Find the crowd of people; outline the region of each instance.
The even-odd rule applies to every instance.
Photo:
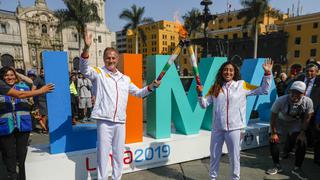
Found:
[[[161,85],[156,79],[147,86],[141,89],[134,85],[128,76],[121,73],[117,68],[119,60],[119,52],[113,48],[106,48],[103,54],[103,59],[105,66],[93,68],[88,65],[89,58],[89,50],[93,37],[85,32],[84,37],[85,46],[81,55],[80,64],[80,72],[70,73],[70,91],[72,119],[72,124],[83,123],[87,121],[95,121],[97,125],[97,175],[99,180],[109,179],[107,170],[109,153],[112,149],[113,156],[112,161],[112,179],[121,179],[123,163],[122,163],[125,138],[126,108],[129,94],[139,97],[146,97]],[[290,157],[295,150],[295,158],[294,167],[291,172],[300,179],[308,179],[307,175],[303,172],[302,167],[307,148],[313,148],[314,154],[314,163],[320,166],[320,76],[319,72],[320,66],[317,61],[308,61],[305,67],[295,66],[291,71],[290,76],[283,72],[274,76],[278,97],[271,108],[270,129],[270,151],[274,166],[265,172],[270,175],[274,175],[283,171],[280,161],[280,156],[284,159]],[[45,83],[43,69],[39,70],[39,75],[33,70],[28,70],[26,77],[22,72],[18,73],[13,67],[3,67],[0,72],[0,148],[9,179],[25,180],[25,169],[24,165],[30,132],[35,128],[34,124],[38,124],[43,134],[48,133],[47,107],[45,94],[54,90],[54,85]],[[218,71],[215,81],[206,96],[198,98],[199,103],[203,109],[212,104],[214,116],[211,133],[210,150],[210,179],[217,179],[219,172],[219,166],[223,142],[227,145],[231,168],[231,179],[236,180],[240,179],[240,157],[241,143],[246,125],[246,96],[268,94],[271,87],[273,62],[268,58],[262,66],[264,72],[263,81],[260,87],[249,84],[241,79],[239,67],[230,61],[223,64]],[[198,92],[203,87],[197,87]],[[17,174],[16,166],[19,170]]]
[[[300,65],[292,66],[289,79],[285,73],[280,73],[279,77],[275,76],[276,85],[279,98],[273,103],[270,124],[271,130],[270,145],[270,149],[274,166],[266,172],[272,175],[281,172],[282,168],[279,161],[280,153],[280,149],[279,144],[283,144],[282,154],[281,158],[286,159],[290,156],[291,152],[295,149],[295,163],[292,172],[294,174],[300,179],[307,179],[307,175],[302,171],[301,167],[308,147],[313,148],[314,154],[314,163],[320,166],[320,87],[320,76],[319,72],[320,66],[319,62],[312,60],[308,60],[304,68]]]
[[[85,77],[83,74],[79,73],[71,73],[70,78],[70,88],[71,104],[72,120],[72,124],[74,125],[80,122],[81,123],[89,122],[95,120],[90,118],[91,117],[91,113],[95,99],[95,97],[93,93],[93,86],[91,80]]]

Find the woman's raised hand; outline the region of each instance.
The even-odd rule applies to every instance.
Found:
[[[273,66],[273,62],[271,58],[267,58],[264,63],[263,66],[263,70],[264,68],[265,73],[271,73],[272,68]]]

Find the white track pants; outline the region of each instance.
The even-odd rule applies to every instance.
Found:
[[[97,148],[97,172],[98,180],[108,180],[108,170],[107,165],[109,157],[109,153],[112,147],[112,165],[113,169],[112,174],[112,180],[120,180],[122,175],[123,162],[123,158],[125,139],[125,123],[116,123],[108,121],[101,120],[97,120],[97,139],[98,143]]]
[[[216,180],[218,176],[219,170],[219,164],[222,152],[222,147],[225,140],[227,146],[229,157],[229,161],[231,165],[231,170],[230,175],[231,173],[232,180],[239,180],[240,178],[240,136],[241,130],[224,131],[220,130],[215,130],[213,129],[211,134],[210,155],[210,174],[211,180]]]

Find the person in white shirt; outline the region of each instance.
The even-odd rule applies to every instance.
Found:
[[[268,94],[270,89],[272,77],[271,72],[273,64],[271,60],[267,59],[263,65],[265,73],[261,87],[253,86],[242,80],[240,80],[240,72],[238,67],[230,61],[223,63],[216,76],[216,80],[209,92],[205,97],[199,97],[199,102],[202,108],[206,108],[213,102],[213,120],[211,133],[210,154],[210,176],[211,180],[216,180],[219,172],[219,165],[223,143],[226,142],[231,166],[231,179],[236,180],[240,179],[240,148],[241,132],[246,126],[246,97],[250,95],[257,95]]]
[[[103,59],[105,66],[93,68],[88,66],[88,62],[89,54],[88,50],[92,42],[92,35],[89,35],[85,30],[84,37],[85,46],[81,55],[80,68],[81,73],[92,81],[94,86],[96,99],[95,102],[91,117],[97,121],[97,172],[98,180],[107,180],[108,176],[107,165],[111,148],[112,150],[112,179],[117,180],[121,179],[122,173],[125,138],[125,132],[126,110],[129,93],[138,97],[144,97],[151,93],[154,88],[156,88],[161,84],[156,79],[149,85],[141,89],[132,83],[129,77],[123,74],[116,68],[119,60],[119,54],[117,50],[113,48],[106,48],[103,54]]]

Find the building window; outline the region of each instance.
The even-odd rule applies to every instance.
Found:
[[[296,37],[295,39],[295,43],[296,45],[300,45],[301,43],[301,38],[300,37]]]
[[[238,38],[238,34],[236,33],[234,34],[233,35],[233,39],[237,39]]]
[[[228,39],[228,35],[224,35],[224,39]]]
[[[103,51],[99,50],[99,56],[102,56],[102,52]]]
[[[102,41],[100,34],[98,37],[98,42],[101,43]]]
[[[311,39],[311,43],[317,43],[317,35],[312,35]]]
[[[76,33],[74,32],[71,34],[73,35],[73,39],[70,41],[77,42],[78,42],[78,37]]]
[[[294,57],[296,58],[300,57],[300,51],[299,50],[295,50],[294,53]]]
[[[297,31],[301,31],[301,25],[297,25],[296,29]]]
[[[223,19],[219,19],[219,23],[223,23]]]
[[[44,23],[42,26],[42,32],[43,34],[47,34],[47,27]]]
[[[313,23],[313,27],[314,29],[318,28],[318,22],[314,22],[316,23]]]
[[[167,35],[163,35],[163,39],[167,39]]]
[[[243,38],[247,38],[248,36],[248,32],[243,32]]]
[[[7,34],[6,25],[4,24],[0,24],[0,33],[2,33]]]
[[[232,21],[232,17],[229,17],[228,20],[228,22]]]
[[[183,50],[183,54],[187,54],[187,49],[185,47]]]
[[[311,49],[310,51],[310,55],[311,57],[315,57],[316,55],[316,49]]]
[[[184,58],[184,64],[187,64],[187,60],[188,59]]]

